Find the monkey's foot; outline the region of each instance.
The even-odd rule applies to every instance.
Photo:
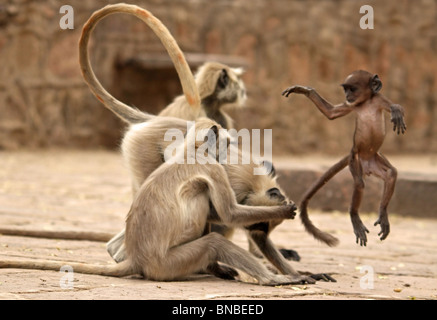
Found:
[[[328,274],[322,273],[318,274],[314,274],[310,275],[310,277],[317,281],[334,282],[338,282],[335,279]]]
[[[381,230],[378,234],[378,236],[382,236],[380,238],[380,240],[385,240],[390,232],[390,226],[387,215],[380,215],[378,219],[374,224],[374,226],[377,226],[379,224],[381,228]]]
[[[300,261],[301,259],[297,251],[290,249],[279,249],[280,253],[282,254],[285,259],[295,261]]]
[[[295,276],[287,275],[273,275],[271,279],[261,280],[260,279],[259,284],[267,286],[287,285],[290,284],[312,284],[316,283],[316,280],[308,276],[303,276],[299,275]]]
[[[357,245],[359,243],[361,247],[362,246],[366,246],[367,242],[367,237],[366,233],[369,233],[369,231],[362,222],[358,215],[354,215],[356,216],[351,216],[352,223],[353,225],[354,233],[356,237],[356,241]]]

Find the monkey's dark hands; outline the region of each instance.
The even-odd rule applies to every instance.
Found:
[[[362,222],[359,216],[355,215],[351,217],[351,219],[353,226],[354,231],[356,238],[356,243],[358,244],[359,242],[360,246],[366,246],[367,242],[367,237],[366,233],[369,233],[369,231]]]
[[[385,240],[390,232],[390,225],[388,219],[388,215],[386,214],[382,214],[384,215],[380,215],[378,219],[374,224],[374,226],[377,226],[379,224],[381,228],[381,230],[378,234],[378,236],[382,236],[380,238],[380,240]]]
[[[404,120],[404,114],[403,109],[400,105],[396,104],[394,104],[390,106],[391,117],[391,121],[393,124],[393,131],[397,132],[398,136],[400,133],[404,134],[407,128],[405,123]]]
[[[285,285],[294,284],[315,284],[316,280],[309,276],[299,275],[272,275],[271,278],[259,281],[259,284],[269,286]]]
[[[293,86],[292,86],[284,90],[282,93],[283,96],[288,97],[291,93],[302,94],[306,95],[307,97],[310,93],[310,92],[314,90],[313,88],[297,85]]]

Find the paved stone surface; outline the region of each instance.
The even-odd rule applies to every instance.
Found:
[[[289,262],[299,271],[332,273],[337,282],[318,282],[314,285],[303,285],[272,287],[264,287],[249,283],[220,280],[208,275],[195,275],[183,281],[171,282],[157,282],[134,278],[116,278],[76,274],[70,284],[60,272],[7,269],[0,269],[0,299],[437,299],[437,219],[391,215],[391,234],[383,243],[377,239],[378,228],[372,226],[377,217],[375,213],[363,215],[363,220],[370,230],[368,246],[363,248],[356,245],[348,215],[344,212],[336,211],[328,213],[314,210],[310,213],[315,224],[337,236],[341,241],[338,247],[329,248],[319,243],[306,233],[298,220],[285,222],[272,232],[272,240],[281,248],[292,248],[298,251],[302,258],[301,262]],[[103,151],[28,151],[24,152],[0,152],[0,226],[34,229],[116,232],[122,227],[131,202],[129,178],[118,153]],[[0,239],[0,259],[19,259],[24,258],[60,260],[65,262],[112,263],[102,242],[40,239],[2,235]],[[233,239],[238,245],[247,246],[244,232],[237,232]],[[312,157],[306,163],[322,163],[323,159]],[[435,166],[429,165],[427,172],[435,172]],[[427,162],[431,158],[414,160]],[[69,289],[62,288],[71,284]]]
[[[389,212],[395,212],[400,215],[433,218],[437,218],[437,156],[389,156],[389,161],[399,170],[394,194],[389,205]],[[275,167],[279,175],[279,182],[284,190],[297,201],[301,198],[306,190],[325,172],[334,164],[338,162],[340,157],[324,156],[296,156],[284,158],[275,158]],[[311,200],[310,204],[312,208],[317,208],[323,211],[337,210],[347,212],[351,202],[353,186],[353,179],[347,167],[340,172],[321,189],[316,194]],[[378,210],[382,196],[383,188],[383,181],[373,176],[366,176],[364,193],[360,211],[370,213]]]

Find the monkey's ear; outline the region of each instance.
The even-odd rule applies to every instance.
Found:
[[[226,69],[222,69],[217,83],[219,87],[224,88],[228,85],[229,81],[229,77],[227,72]]]
[[[370,87],[373,93],[374,94],[375,94],[381,90],[382,86],[382,82],[379,78],[377,74],[376,74],[371,78],[370,83]]]
[[[238,68],[233,68],[232,71],[238,76],[239,76],[243,75],[245,71],[244,68],[240,67]]]

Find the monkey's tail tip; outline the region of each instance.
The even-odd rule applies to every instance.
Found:
[[[316,239],[326,244],[330,247],[333,247],[338,245],[339,243],[339,239],[330,234],[319,229],[312,223],[308,216],[308,214],[306,206],[301,205],[300,212],[300,214],[301,220],[307,232],[311,234]]]

